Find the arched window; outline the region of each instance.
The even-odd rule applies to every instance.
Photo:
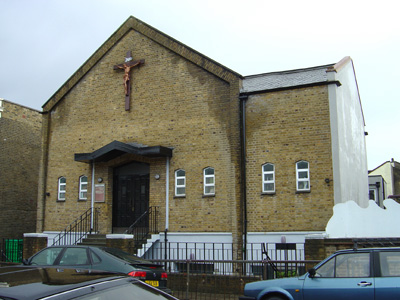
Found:
[[[296,190],[299,191],[310,191],[310,180],[309,163],[306,161],[300,161],[296,163]]]
[[[185,196],[186,192],[186,179],[185,170],[181,169],[175,171],[175,196],[180,197],[181,197]]]
[[[64,177],[60,177],[58,180],[58,193],[57,200],[60,201],[65,201],[66,199],[66,178]]]
[[[79,177],[79,200],[87,200],[88,182],[88,177],[84,175]]]
[[[215,195],[215,172],[214,168],[210,167],[208,167],[203,170],[204,194],[208,196],[211,195]]]
[[[275,171],[274,164],[270,163],[267,163],[262,166],[262,192],[265,193],[275,193]]]

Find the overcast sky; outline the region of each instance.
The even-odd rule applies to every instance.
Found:
[[[337,0],[333,1],[311,0],[157,0],[0,0],[0,98],[40,110],[42,106],[57,90],[122,24],[131,15],[137,18],[242,75],[247,75],[304,68],[334,63],[346,56],[353,58],[368,133],[367,140],[368,168],[372,169],[392,158],[400,162],[400,133],[399,129],[400,97],[397,91],[400,84],[400,24],[397,0],[385,0],[375,1]]]

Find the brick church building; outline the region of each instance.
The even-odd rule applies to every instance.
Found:
[[[348,56],[335,64],[290,71],[242,76],[135,18],[131,16],[69,79],[43,106],[43,150],[39,185],[37,231],[54,235],[90,208],[98,212],[97,231],[110,236],[125,233],[139,218],[147,220],[138,227],[149,227],[155,242],[163,239],[163,234],[167,229],[169,241],[227,242],[240,249],[243,244],[282,240],[295,243],[310,234],[321,233],[332,215],[334,204],[352,200],[363,206],[367,206],[368,196],[367,169],[363,114],[352,61]],[[157,226],[150,228],[155,219]]]

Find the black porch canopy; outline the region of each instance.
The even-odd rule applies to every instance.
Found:
[[[167,147],[159,146],[152,146],[150,147],[134,143],[123,143],[118,141],[114,141],[90,153],[75,153],[75,161],[83,162],[87,163],[94,162],[106,162],[120,156],[124,154],[132,154],[149,157],[172,157],[172,149]]]

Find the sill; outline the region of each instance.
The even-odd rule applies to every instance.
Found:
[[[203,193],[202,198],[211,198],[215,197],[215,194],[205,195]]]
[[[306,190],[302,191],[296,191],[296,194],[300,194],[311,193],[311,190]]]
[[[276,194],[275,190],[274,192],[262,192],[261,195],[275,195]]]
[[[79,199],[76,201],[81,202],[86,202],[88,200],[86,199]]]
[[[67,200],[63,199],[63,200],[58,199],[55,201],[60,202],[65,202]]]
[[[174,199],[177,198],[186,198],[186,195],[176,195],[175,194]]]

